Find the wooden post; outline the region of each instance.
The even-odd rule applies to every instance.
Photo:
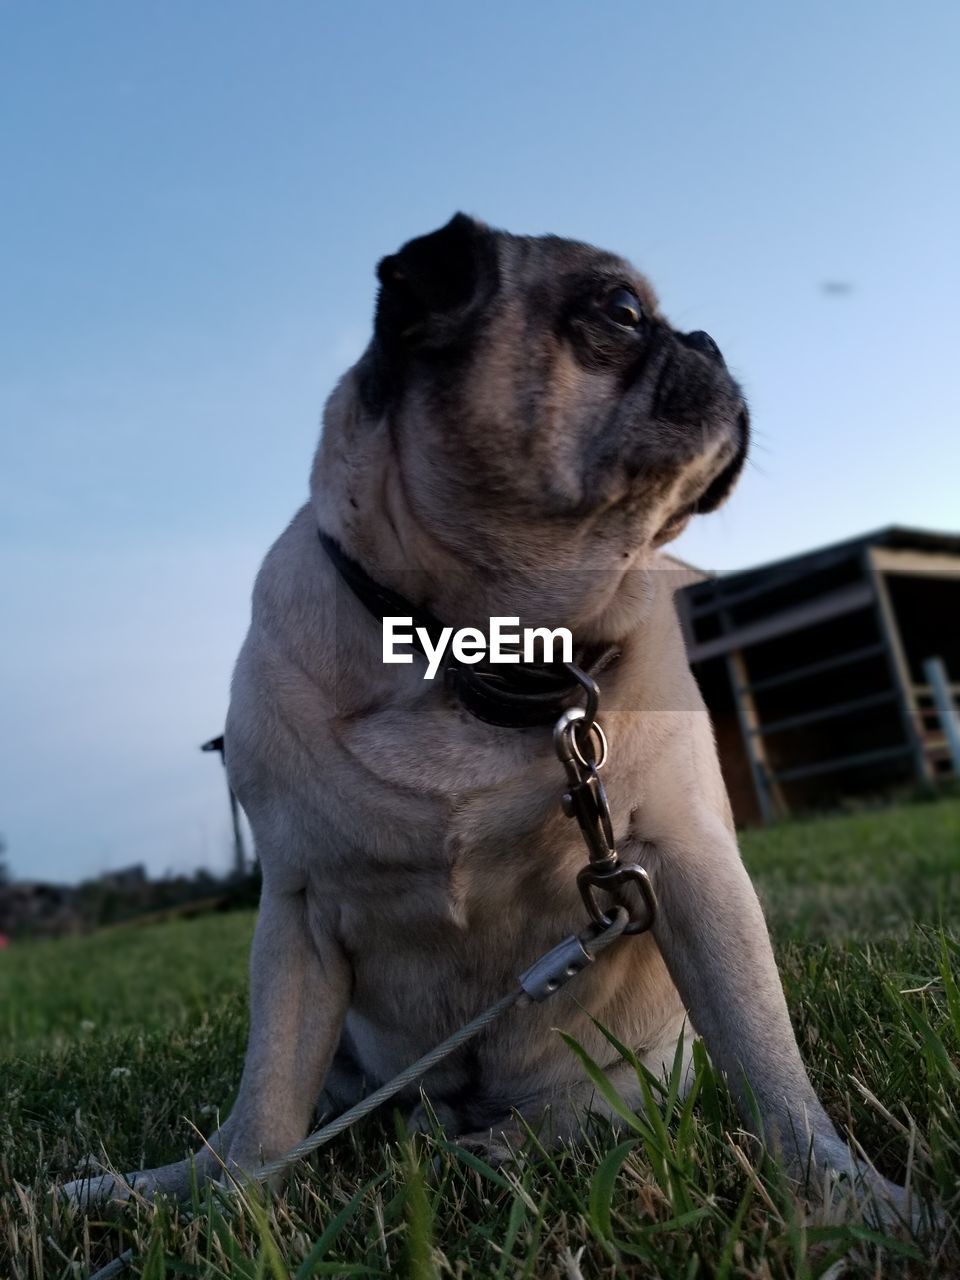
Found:
[[[726,654],[726,662],[744,745],[750,765],[757,799],[763,822],[768,825],[779,815],[785,814],[786,806],[781,789],[773,778],[767,757],[754,698],[749,686],[749,678],[743,652],[738,648]]]
[[[919,729],[920,714],[911,676],[885,579],[876,562],[872,548],[865,549],[865,564],[873,586],[876,612],[880,633],[886,647],[890,673],[899,697],[899,702],[906,741],[912,749],[915,775],[922,786],[930,786],[933,781],[933,770],[927,755]]]
[[[924,672],[938,715],[939,721],[945,735],[954,774],[960,778],[960,721],[954,701],[952,689],[944,662],[941,657],[930,657],[924,661]]]
[[[241,879],[246,873],[247,862],[242,829],[240,822],[240,813],[238,800],[227,782],[232,824],[234,859],[234,874]],[[201,745],[201,750],[205,752],[217,752],[225,769],[225,740],[223,734]]]

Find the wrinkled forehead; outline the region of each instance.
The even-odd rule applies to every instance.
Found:
[[[500,263],[502,280],[528,292],[559,303],[571,298],[602,294],[607,289],[626,285],[634,290],[647,311],[652,314],[658,309],[658,299],[649,282],[631,263],[618,256],[585,243],[556,236],[517,236],[501,232]]]

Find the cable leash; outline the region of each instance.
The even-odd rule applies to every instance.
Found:
[[[253,1182],[264,1183],[322,1147],[363,1119],[471,1040],[512,1008],[547,999],[590,964],[595,958],[627,932],[630,918],[625,908],[618,906],[613,911],[610,921],[601,928],[591,925],[579,935],[571,935],[542,956],[519,977],[517,987],[384,1085],[297,1144],[281,1157],[260,1166],[248,1175]],[[132,1247],[89,1276],[89,1280],[110,1280],[123,1274],[134,1258]],[[223,1189],[233,1195],[243,1189],[242,1181]]]
[[[518,977],[518,986],[364,1099],[309,1135],[280,1157],[258,1167],[248,1178],[261,1184],[282,1173],[359,1122],[432,1069],[513,1008],[547,1000],[621,938],[648,930],[654,922],[658,903],[646,871],[635,863],[621,864],[615,845],[610,810],[599,774],[609,755],[607,739],[596,717],[600,693],[595,681],[572,663],[565,665],[586,693],[586,708],[573,707],[562,713],[553,730],[554,747],[567,776],[568,787],[561,800],[564,814],[577,819],[590,859],[577,875],[577,884],[591,923],[579,934],[570,935],[540,957]],[[134,1257],[132,1248],[90,1276],[88,1280],[111,1280],[125,1271]],[[644,912],[638,919],[620,898],[623,886],[632,885],[639,889]],[[599,890],[613,899],[612,907],[604,913],[596,897]],[[229,1188],[231,1194],[243,1188],[240,1182]]]
[[[572,935],[542,956],[519,978],[517,988],[480,1014],[383,1086],[296,1145],[282,1157],[259,1167],[253,1175],[258,1182],[265,1182],[350,1128],[440,1063],[511,1009],[547,999],[592,962],[594,958],[624,934],[629,919],[624,908],[616,908],[614,919],[599,933],[591,928],[580,935]]]

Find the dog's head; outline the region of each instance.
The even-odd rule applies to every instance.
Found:
[[[588,245],[551,236],[515,237],[458,214],[442,229],[410,241],[378,265],[380,286],[372,343],[344,385],[350,391],[351,448],[364,454],[363,433],[377,433],[389,441],[390,464],[416,521],[444,545],[462,555],[480,548],[488,563],[507,568],[511,546],[542,557],[544,536],[556,547],[575,546],[577,563],[612,567],[675,536],[693,513],[714,510],[734,485],[748,450],[748,419],[743,397],[713,340],[705,332],[679,333],[664,319],[649,284],[624,260]],[[332,403],[343,418],[343,387]]]

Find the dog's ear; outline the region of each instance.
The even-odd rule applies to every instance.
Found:
[[[376,269],[380,285],[375,322],[376,340],[392,347],[399,343],[408,347],[441,348],[462,337],[486,300],[490,298],[497,287],[497,263],[495,235],[487,226],[459,212],[443,228],[407,242],[397,253],[384,258]]]

